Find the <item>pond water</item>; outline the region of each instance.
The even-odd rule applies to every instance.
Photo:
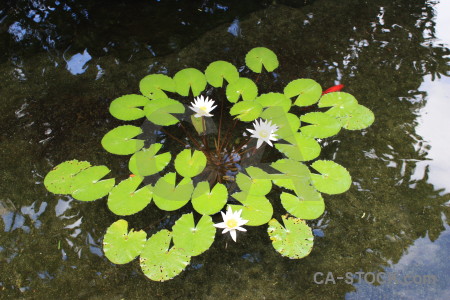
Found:
[[[446,112],[450,110],[449,77],[450,1],[389,0],[359,1],[355,0],[279,1],[162,1],[5,0],[0,5],[0,217],[0,298],[125,299],[143,299],[165,297],[169,299],[389,299],[450,299],[450,263],[447,258],[450,241],[450,182],[447,175],[450,165],[449,155],[450,123]],[[109,103],[121,95],[138,92],[138,81],[148,73],[174,74],[183,67],[196,67],[203,71],[210,62],[221,59],[243,67],[245,53],[257,46],[267,46],[278,55],[280,66],[270,83],[272,90],[280,91],[291,80],[304,77],[314,79],[326,87],[342,83],[347,91],[375,113],[376,122],[363,131],[345,131],[325,141],[321,159],[332,159],[346,167],[352,175],[353,185],[347,193],[325,197],[326,211],[320,218],[309,223],[314,230],[315,242],[312,253],[302,260],[291,260],[281,257],[273,248],[263,226],[251,228],[234,243],[219,234],[212,248],[194,259],[182,274],[167,282],[152,282],[143,275],[137,261],[119,266],[111,264],[102,253],[102,238],[107,227],[118,218],[107,209],[105,198],[88,204],[47,192],[42,183],[44,177],[56,164],[72,158],[110,167],[115,178],[127,177],[127,160],[107,153],[99,143],[104,134],[119,124],[108,112]],[[135,228],[143,228],[165,215],[152,204],[143,214],[129,219]],[[370,276],[381,272],[397,276],[397,280],[379,283]],[[337,279],[353,273],[352,280]],[[325,280],[330,273],[335,279]]]

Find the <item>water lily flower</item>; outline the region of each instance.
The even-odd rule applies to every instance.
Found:
[[[240,227],[248,222],[248,220],[245,220],[240,217],[242,210],[236,211],[234,213],[229,205],[226,213],[225,215],[222,211],[221,213],[224,221],[220,223],[214,224],[215,227],[220,228],[225,228],[222,232],[222,234],[229,232],[233,240],[236,242],[236,230],[242,231],[246,231],[247,230],[241,227]]]
[[[277,141],[276,134],[273,134],[279,129],[276,125],[271,123],[271,121],[265,121],[261,118],[259,124],[257,119],[253,124],[254,128],[255,129],[246,129],[251,133],[252,133],[251,137],[257,138],[257,149],[261,146],[263,142],[265,142],[271,146],[273,146],[271,142],[272,141]]]
[[[197,118],[200,117],[210,117],[214,115],[210,114],[210,113],[215,107],[216,109],[217,105],[214,105],[214,100],[210,99],[207,97],[200,96],[195,98],[193,103],[191,104],[193,105],[188,107],[196,113],[194,116]]]

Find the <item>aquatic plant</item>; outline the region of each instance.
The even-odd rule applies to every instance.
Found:
[[[104,255],[114,264],[125,264],[138,257],[142,271],[151,280],[164,281],[175,277],[188,265],[192,256],[199,255],[210,248],[216,236],[216,227],[224,229],[223,233],[229,232],[235,242],[238,231],[247,231],[241,226],[258,226],[267,224],[267,231],[275,250],[285,257],[297,259],[307,256],[313,247],[313,233],[306,221],[320,217],[326,207],[321,193],[333,195],[347,191],[351,185],[351,177],[343,166],[328,160],[317,160],[322,150],[318,140],[336,135],[341,129],[356,130],[370,126],[374,120],[374,114],[348,93],[338,91],[341,87],[323,92],[321,86],[313,79],[296,79],[287,84],[282,92],[258,93],[257,83],[261,74],[273,72],[279,65],[277,55],[267,48],[261,47],[250,50],[245,58],[246,67],[257,74],[256,80],[242,77],[235,66],[226,61],[214,61],[203,72],[193,68],[182,69],[172,77],[162,74],[150,74],[141,80],[139,86],[141,94],[126,95],[113,100],[110,106],[110,113],[119,120],[134,121],[144,117],[154,125],[152,144],[145,140],[143,128],[132,125],[122,125],[107,132],[101,142],[106,151],[119,155],[131,155],[128,165],[131,175],[117,184],[113,178],[103,179],[110,171],[106,166],[92,166],[89,162],[73,160],[61,163],[48,173],[44,181],[46,188],[56,194],[69,194],[79,201],[93,201],[107,196],[107,207],[117,216],[129,216],[142,211],[153,201],[158,208],[165,211],[179,210],[191,202],[193,211],[182,215],[170,229],[162,229],[148,238],[146,230],[129,230],[127,220],[119,219],[106,230],[103,242]],[[276,157],[270,164],[252,164],[251,159],[266,150],[274,152],[270,157]],[[281,216],[282,224],[273,214],[273,201],[280,201],[287,213]],[[214,224],[212,216],[222,213],[223,222]],[[170,140],[180,147],[165,144]]]

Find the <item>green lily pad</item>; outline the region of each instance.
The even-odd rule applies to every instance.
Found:
[[[106,196],[113,187],[115,183],[115,179],[113,178],[99,181],[106,175],[111,171],[105,166],[95,166],[85,169],[80,172],[73,178],[71,186],[72,194],[71,192],[72,197],[78,200],[83,201],[93,201]]]
[[[128,233],[128,223],[126,220],[120,219],[109,226],[103,240],[103,250],[107,258],[112,262],[116,264],[125,264],[135,259],[141,252],[146,242],[147,234],[142,230],[134,232],[132,228]]]
[[[206,165],[207,161],[205,154],[200,151],[196,150],[195,149],[193,155],[191,149],[185,149],[179,153],[175,159],[175,169],[181,176],[186,177],[194,177],[200,174],[204,169]]]
[[[193,68],[188,68],[181,70],[175,74],[174,79],[176,86],[176,92],[182,96],[189,96],[189,90],[192,90],[193,96],[197,96],[205,90],[207,82],[205,76],[202,72],[197,69]]]
[[[284,112],[288,112],[291,107],[291,100],[284,95],[285,94],[277,93],[265,93],[267,94],[262,94],[255,99],[255,101],[261,104],[264,108],[278,106],[283,108]]]
[[[109,109],[111,115],[120,120],[128,121],[132,120],[136,120],[141,118],[145,115],[142,109],[137,107],[143,107],[147,105],[150,100],[146,97],[141,95],[131,94],[129,95],[125,95],[115,99],[111,103]]]
[[[311,79],[298,79],[290,82],[284,89],[284,94],[289,98],[293,98],[291,97],[297,96],[296,100],[295,100],[294,104],[298,106],[309,106],[315,104],[319,99],[322,93],[322,89],[320,85],[315,81]]]
[[[235,118],[237,118],[242,121],[245,122],[249,122],[254,120],[258,118],[259,117],[261,113],[263,108],[262,107],[258,102],[254,101],[242,101],[233,105],[230,110],[230,115],[234,116],[237,115]]]
[[[255,100],[258,94],[258,89],[255,83],[251,79],[243,77],[239,77],[235,82],[229,83],[226,89],[226,96],[229,101],[233,103],[237,102],[241,96],[244,101]]]
[[[310,124],[312,125],[302,126],[301,129],[302,134],[315,138],[326,138],[335,135],[340,131],[341,127],[339,120],[334,117],[322,112],[312,112],[301,116],[300,119],[301,122]]]
[[[55,194],[71,194],[72,192],[71,186],[74,176],[81,171],[90,167],[92,165],[86,161],[70,160],[72,161],[66,161],[60,164],[55,167],[48,173],[44,179],[44,185],[47,189],[49,191]]]
[[[174,80],[170,77],[166,75],[162,74],[153,74],[145,76],[140,82],[139,86],[141,93],[145,96],[151,98],[149,99],[167,98],[166,94],[162,91],[175,92],[175,84]]]
[[[150,146],[150,147],[137,152],[131,156],[128,167],[131,172],[138,175],[143,176],[149,176],[157,173],[163,170],[171,160],[171,156],[170,152],[166,152],[156,155],[161,148],[163,144],[155,143]]]
[[[300,133],[296,133],[294,136],[295,141],[291,144],[284,144],[276,143],[275,146],[281,153],[285,154],[288,158],[299,161],[308,161],[316,158],[320,155],[321,147],[314,138],[308,137]]]
[[[311,174],[312,182],[315,188],[319,191],[323,193],[330,194],[338,194],[342,193],[346,191],[350,188],[352,182],[351,177],[348,171],[342,166],[332,161],[324,160],[317,160],[310,166],[317,171],[322,174]]]
[[[248,176],[242,173],[238,173],[236,177],[236,182],[240,189],[245,192],[248,192],[249,195],[263,196],[267,194],[271,191],[272,187],[272,185],[271,180],[267,179],[257,179],[251,178]]]
[[[300,162],[294,160],[288,159],[281,159],[271,164],[271,167],[279,171],[285,175],[280,178],[274,179],[273,183],[281,187],[291,190],[295,191],[299,191],[303,188],[305,184],[309,184],[311,180],[311,174],[307,166]]]
[[[307,225],[305,221],[297,218],[282,216],[284,227],[275,219],[273,219],[269,222],[267,230],[273,246],[277,252],[278,252],[283,256],[293,259],[299,259],[307,256],[311,252],[313,245],[313,234],[311,228]]]
[[[261,118],[272,121],[272,124],[276,124],[279,128],[276,132],[277,138],[282,139],[290,143],[295,143],[296,139],[295,140],[295,136],[300,126],[300,119],[295,115],[291,113],[286,113],[282,108],[278,106],[273,106],[275,107],[270,107],[264,110],[260,116]]]
[[[279,65],[278,59],[275,53],[267,48],[263,47],[254,48],[248,52],[245,58],[245,62],[247,66],[251,70],[256,73],[261,73],[263,65],[268,72],[271,72],[276,69]]]
[[[332,107],[325,113],[332,116],[339,117],[344,117],[348,115],[358,104],[357,100],[350,94],[343,92],[334,92],[323,95],[318,104],[319,108],[328,107]]]
[[[373,112],[368,108],[359,104],[351,107],[346,115],[339,118],[340,122],[345,129],[352,130],[359,130],[364,129],[368,127],[373,123],[375,118]]]
[[[187,255],[183,249],[175,246],[169,249],[172,238],[172,235],[170,231],[164,229],[151,236],[147,241],[140,255],[140,265],[143,272],[150,280],[163,282],[173,278],[182,272],[190,262],[191,256]]]
[[[139,135],[143,132],[141,128],[136,126],[128,125],[124,125],[115,128],[108,132],[102,139],[101,143],[104,149],[111,153],[119,155],[127,155],[132,154],[140,150],[144,145],[144,141],[139,139],[132,139]]]
[[[176,210],[182,207],[189,202],[194,188],[191,178],[185,178],[175,187],[176,173],[171,172],[164,175],[166,176],[160,178],[155,185],[153,190],[154,192],[153,199],[157,207],[162,210],[171,211]]]
[[[152,100],[144,107],[144,112],[148,120],[157,125],[164,126],[174,125],[180,121],[171,114],[181,114],[185,112],[185,107],[179,102],[175,100],[167,98],[158,99]]]
[[[209,249],[215,238],[216,229],[211,217],[204,214],[195,227],[193,212],[182,216],[176,221],[172,229],[173,241],[174,245],[178,248],[182,248],[187,255],[194,256],[199,255]]]
[[[273,212],[273,208],[269,200],[265,196],[261,196],[251,195],[247,192],[239,192],[234,194],[231,196],[244,205],[230,205],[233,211],[242,210],[241,218],[249,221],[244,225],[253,226],[258,226],[262,225],[266,223],[272,218]]]
[[[236,67],[232,64],[228,62],[224,61],[216,61],[210,64],[209,64],[205,71],[205,75],[206,79],[211,86],[216,87],[223,87],[223,79],[227,80],[229,84],[239,79],[239,73]]]
[[[144,209],[151,201],[153,193],[151,185],[145,186],[138,190],[136,190],[143,181],[143,177],[138,176],[134,176],[122,181],[116,186],[112,189],[108,197],[107,203],[108,207],[114,214],[123,216],[130,215],[134,214]]]
[[[301,191],[300,195],[296,196],[289,193],[283,192],[280,197],[283,207],[292,215],[298,218],[303,219],[310,220],[315,219],[321,216],[325,209],[325,204],[323,199],[320,194],[313,187],[309,185],[305,185],[306,188]]]
[[[192,197],[192,204],[195,210],[199,213],[205,215],[211,215],[219,212],[223,208],[227,201],[228,197],[228,192],[226,186],[217,182],[211,191],[209,183],[210,182],[204,181],[198,183],[193,192]]]

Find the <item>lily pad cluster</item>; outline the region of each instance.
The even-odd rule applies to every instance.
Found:
[[[171,228],[163,229],[149,236],[145,230],[129,231],[127,220],[119,219],[106,230],[103,243],[105,256],[115,264],[129,263],[138,257],[142,271],[150,280],[163,281],[173,278],[185,269],[191,258],[209,249],[217,233],[212,219],[227,208],[241,212],[240,218],[247,221],[245,226],[259,226],[267,224],[267,232],[275,250],[285,257],[297,259],[307,256],[313,247],[313,233],[306,221],[320,217],[326,208],[322,194],[339,194],[348,190],[352,182],[349,172],[342,166],[332,161],[317,159],[321,151],[319,140],[338,134],[341,129],[354,130],[364,129],[373,123],[374,115],[368,108],[358,103],[352,95],[344,92],[323,93],[321,85],[312,79],[295,79],[287,84],[282,91],[259,94],[257,80],[242,76],[234,65],[225,61],[214,61],[203,72],[192,67],[181,70],[172,77],[162,74],[150,74],[139,82],[140,94],[125,95],[114,100],[110,106],[110,113],[121,121],[133,121],[144,118],[161,128],[168,138],[173,136],[163,128],[175,127],[184,128],[183,123],[189,123],[200,138],[189,143],[190,131],[186,131],[186,140],[177,140],[184,145],[184,150],[173,152],[161,142],[146,146],[142,128],[132,125],[122,125],[107,132],[101,142],[106,151],[119,155],[130,155],[128,166],[131,176],[117,184],[114,179],[101,179],[110,172],[106,166],[91,166],[89,162],[67,161],[57,166],[47,174],[44,182],[47,189],[56,194],[69,194],[79,201],[92,201],[107,196],[107,207],[118,216],[134,215],[145,209],[159,209],[170,212],[179,210],[191,202],[194,211],[181,216]],[[234,183],[203,180],[211,165],[217,164],[205,137],[207,133],[204,114],[200,117],[186,117],[186,110],[189,100],[213,89],[220,90],[226,102],[218,104],[220,109],[229,108],[227,114],[237,121],[249,124],[259,118],[271,123],[277,129],[274,147],[284,156],[266,167],[250,166],[236,171]],[[250,50],[245,58],[246,66],[259,77],[262,73],[273,72],[279,64],[276,54],[263,46]],[[273,204],[277,200],[284,207],[286,215],[274,216]],[[215,152],[225,138],[220,133],[220,126],[232,126],[220,120],[219,131],[215,140]],[[299,108],[316,109],[312,112],[301,113]],[[232,168],[232,164],[224,163],[225,168]],[[145,181],[146,177],[153,178],[152,182]],[[238,156],[237,163],[244,157]]]

